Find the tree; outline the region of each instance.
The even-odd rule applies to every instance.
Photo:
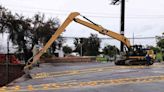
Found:
[[[66,46],[63,47],[63,51],[65,54],[69,54],[72,53],[72,48],[66,45]]]
[[[117,47],[110,45],[108,45],[104,47],[103,50],[103,54],[106,55],[113,57],[114,56],[119,53],[119,49]]]
[[[157,47],[158,46],[162,49],[164,49],[164,34],[163,32],[162,37],[158,37],[157,35],[157,41],[158,39],[157,43]]]
[[[86,45],[86,51],[85,55],[93,56],[97,56],[99,54],[100,42],[101,42],[99,38],[98,39],[97,34],[91,34],[91,36],[85,41],[84,46]]]
[[[99,38],[98,38],[96,34],[90,34],[92,35],[88,38],[83,38],[77,39],[77,37],[74,41],[75,49],[76,47],[75,51],[79,52],[79,54],[80,54],[82,50],[82,55],[93,56],[95,56],[99,54],[100,42],[101,42]]]
[[[9,39],[14,45],[18,46],[18,51],[21,52],[23,51],[24,55],[25,56],[29,55],[27,54],[29,50],[32,50],[33,46],[39,42],[45,44],[56,30],[58,28],[59,24],[58,20],[57,19],[53,19],[51,18],[46,21],[43,19],[45,18],[44,15],[36,14],[32,19],[30,18],[25,18],[24,16],[17,14],[13,15],[11,12],[4,8],[5,7],[0,6],[0,33],[6,33],[6,31],[9,35]],[[52,44],[53,48],[55,48],[56,44]]]
[[[162,58],[164,61],[164,32],[161,37],[157,36],[157,41],[158,39],[157,43],[157,47],[158,45],[162,51]]]
[[[2,7],[0,8],[1,10],[0,14],[1,12],[0,30],[1,28],[0,32],[3,33],[7,33],[9,34],[8,41],[10,40],[13,44],[14,45],[18,46],[18,50],[19,52],[23,52],[24,54],[25,60],[27,60],[28,53],[27,42],[25,38],[27,37],[29,32],[28,32],[30,29],[30,22],[28,18],[26,19],[25,20],[24,16],[16,14],[14,16],[10,11],[6,11],[8,10]]]
[[[5,32],[5,23],[6,21],[4,20],[7,19],[5,18],[6,17],[6,12],[8,11],[4,7],[0,6],[0,33],[4,33]],[[4,19],[5,18],[5,19]]]
[[[157,42],[157,44],[160,48],[164,49],[164,39],[161,39],[161,40]]]
[[[2,9],[1,12],[1,19],[0,26],[1,24],[0,28],[1,26],[0,30],[2,34],[3,33],[7,32],[9,35],[9,40],[11,40],[14,45],[18,45],[18,50],[21,51],[23,50],[25,53],[27,50],[27,46],[25,45],[26,43],[25,37],[28,30],[30,29],[29,22],[26,18],[25,20],[24,17],[17,14],[13,15],[12,13],[7,11],[6,9],[2,8],[0,8],[1,9]]]
[[[150,46],[146,46],[146,48],[148,48],[152,50],[156,53],[159,53],[161,51],[159,47]]]
[[[59,26],[59,22],[58,21],[60,20],[53,18],[49,18],[46,22],[44,18],[46,17],[45,16],[40,14],[36,14],[33,18],[32,23],[33,27],[31,31],[33,32],[31,32],[33,36],[32,37],[32,44],[33,42],[32,46],[33,45],[38,43],[38,41],[44,45],[46,44],[51,37],[55,32]],[[60,35],[59,40],[58,38],[56,42],[55,40],[52,44],[50,48],[52,49],[49,49],[52,54],[56,49],[56,46],[62,43],[63,40]]]
[[[87,45],[84,45],[86,40],[88,39],[86,38],[75,38],[74,41],[75,48],[74,52],[78,52],[79,54],[83,56],[86,51],[86,48],[85,50],[86,46]]]

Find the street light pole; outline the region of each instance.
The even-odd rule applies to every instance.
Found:
[[[10,59],[9,52],[9,37],[7,40],[7,51],[6,64],[6,84],[8,84],[9,80],[9,59],[10,61],[9,57]]]

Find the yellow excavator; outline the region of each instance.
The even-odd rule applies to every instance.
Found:
[[[116,65],[123,65],[128,64],[126,65],[139,64],[146,64],[146,60],[145,58],[146,54],[149,54],[151,57],[152,63],[150,64],[153,64],[153,59],[154,61],[155,56],[152,50],[148,49],[142,49],[144,48],[140,45],[137,45],[131,46],[130,41],[124,36],[110,30],[108,30],[102,27],[102,26],[95,23],[84,16],[80,15],[80,13],[76,12],[72,12],[66,19],[63,23],[56,31],[45,45],[39,52],[30,59],[29,59],[27,64],[25,68],[30,68],[42,55],[51,45],[59,36],[72,21],[73,21],[80,24],[90,28],[97,31],[101,34],[106,35],[115,39],[119,41],[123,42],[127,49],[126,52],[122,53],[117,59],[115,62]],[[77,17],[80,16],[84,19],[79,18]],[[30,62],[31,60],[32,59],[33,59],[32,62]]]

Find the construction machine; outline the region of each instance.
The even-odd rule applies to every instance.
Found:
[[[119,41],[123,42],[126,47],[126,51],[123,53],[121,53],[120,57],[116,60],[115,64],[118,65],[122,65],[129,64],[127,65],[136,64],[144,64],[146,63],[146,59],[145,58],[146,54],[151,54],[152,58],[154,58],[154,55],[152,53],[148,53],[151,52],[150,49],[144,49],[141,45],[137,45],[131,46],[130,41],[124,36],[110,30],[106,30],[108,29],[102,27],[102,26],[95,23],[89,19],[84,16],[80,15],[80,13],[76,12],[72,12],[66,19],[63,23],[56,31],[45,45],[39,52],[30,59],[29,59],[26,67],[24,68],[28,68],[32,66],[42,55],[51,45],[59,36],[72,21],[73,21],[80,24],[90,28],[100,33],[101,34],[106,35],[115,39]],[[80,16],[84,19],[82,19],[77,16]],[[31,59],[33,59],[32,62],[31,61],[30,63]],[[152,63],[153,65],[153,62]]]

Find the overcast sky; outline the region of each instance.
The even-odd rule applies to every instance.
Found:
[[[120,29],[120,5],[110,5],[110,0],[0,0],[0,4],[15,13],[15,12],[23,15],[29,17],[33,16],[36,13],[41,12],[39,13],[44,13],[48,17],[56,17],[60,19],[62,23],[69,13],[75,11],[79,12],[83,15],[87,16],[88,18],[92,20],[96,23],[101,25],[106,28],[114,31],[115,32],[119,33]],[[133,32],[135,37],[153,37],[159,35],[161,35],[164,29],[164,0],[126,0],[126,9],[125,30],[125,36],[129,37],[133,37]],[[98,33],[90,29],[76,23],[73,23],[66,28],[67,31],[63,33],[63,36],[80,37],[87,37],[92,33]],[[151,40],[146,40],[138,41],[137,39],[136,43],[142,44],[147,45],[145,44],[151,45],[155,45],[155,39],[149,39]],[[117,46],[119,42],[105,41],[104,44],[108,44],[108,42],[113,44]],[[99,37],[103,37],[105,36],[99,35]]]

